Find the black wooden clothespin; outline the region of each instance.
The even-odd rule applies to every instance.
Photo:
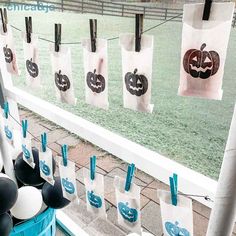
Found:
[[[204,7],[202,20],[204,20],[208,21],[210,16],[211,7],[212,3],[212,0],[205,0],[205,4]]]
[[[97,31],[97,20],[95,19],[90,19],[90,29],[91,45],[91,50],[92,52],[96,52],[96,47]]]
[[[59,52],[60,48],[61,40],[61,24],[55,24],[55,52]]]
[[[3,32],[6,33],[7,31],[7,25],[8,21],[7,14],[7,10],[5,7],[4,9],[0,8],[1,17],[3,29]]]
[[[25,17],[26,32],[27,43],[31,43],[31,39],[32,29],[32,17]]]
[[[143,14],[136,14],[135,30],[135,50],[136,52],[140,52],[141,48],[141,37],[143,30]]]

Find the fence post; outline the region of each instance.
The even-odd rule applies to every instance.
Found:
[[[64,0],[61,0],[61,10],[63,13],[64,9]]]
[[[146,11],[146,7],[143,7],[143,14],[145,18]]]
[[[124,3],[122,6],[122,16],[124,16]]]
[[[84,11],[83,7],[84,9],[84,1],[82,0],[81,11],[82,15],[83,13],[83,9]]]
[[[104,2],[102,2],[102,14],[103,16],[104,6]]]
[[[234,28],[236,24],[236,12],[234,12],[233,22],[232,23],[232,27]]]
[[[166,7],[165,12],[165,21],[167,19],[168,9]]]

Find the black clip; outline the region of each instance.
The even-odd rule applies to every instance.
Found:
[[[61,24],[55,24],[55,52],[59,52],[60,48],[61,40]]]
[[[95,19],[90,19],[90,29],[91,45],[91,50],[92,52],[96,52],[96,47],[97,31],[97,20]]]
[[[143,30],[143,16],[145,15],[141,14],[136,14],[135,30],[135,50],[136,52],[140,52],[141,48],[141,37]]]
[[[208,21],[210,16],[211,7],[212,3],[212,0],[205,0],[205,4],[204,7],[202,20],[204,20]]]
[[[31,43],[31,39],[32,29],[32,17],[25,17],[26,32],[27,43]]]
[[[6,33],[7,31],[7,25],[8,21],[7,14],[7,10],[5,7],[4,9],[0,8],[1,17],[3,29],[3,32]]]

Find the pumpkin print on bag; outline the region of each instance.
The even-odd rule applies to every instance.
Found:
[[[38,76],[39,72],[38,65],[32,61],[32,57],[31,60],[27,60],[26,63],[26,67],[28,72],[31,77],[36,78]]]
[[[90,89],[94,92],[96,93],[100,93],[104,91],[105,89],[105,80],[103,76],[99,74],[96,74],[96,68],[92,74],[92,72],[88,72],[87,75],[87,84]]]
[[[196,78],[207,79],[213,75],[216,74],[219,68],[220,64],[220,59],[219,54],[215,51],[203,51],[206,46],[204,42],[201,46],[200,50],[196,49],[191,49],[186,52],[183,59],[183,66],[185,71],[193,77]]]
[[[87,191],[87,197],[90,204],[92,206],[96,208],[101,208],[102,206],[102,200],[99,196],[95,195],[93,191],[89,192],[91,191]]]
[[[55,73],[55,83],[57,87],[59,90],[64,92],[68,90],[69,88],[70,90],[70,84],[71,86],[69,78],[65,75],[63,75],[62,76],[61,71],[60,69],[58,73]]]
[[[143,95],[147,92],[148,88],[148,80],[144,75],[138,74],[137,75],[138,70],[136,68],[133,73],[130,72],[126,73],[125,77],[125,81],[126,89],[133,95],[139,96]]]
[[[178,222],[174,222],[176,223],[174,224],[170,222],[166,222],[165,225],[166,230],[170,236],[190,236],[190,233],[185,228],[181,228],[178,226],[179,224]]]
[[[62,185],[67,193],[72,194],[76,193],[75,192],[75,188],[72,182],[69,181],[68,178],[62,178]]]
[[[138,211],[136,209],[132,208],[131,209],[128,205],[128,203],[119,202],[118,204],[118,208],[119,212],[125,220],[129,221],[131,223],[135,223],[137,221],[138,217]]]
[[[4,57],[5,55],[5,60],[7,63],[11,63],[13,60],[13,54],[11,49],[7,47],[7,44],[4,48],[3,46]]]

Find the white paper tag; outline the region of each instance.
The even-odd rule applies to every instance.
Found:
[[[54,185],[55,181],[53,175],[53,160],[52,153],[51,149],[48,149],[47,147],[46,152],[39,151],[39,158],[40,172],[40,176],[45,180],[52,185]]]
[[[76,182],[75,167],[75,163],[68,160],[67,166],[65,166],[63,165],[63,161],[60,161],[59,166],[59,170],[60,174],[61,184],[63,192],[63,196],[67,199],[71,201],[73,201],[77,199],[77,187]]]

